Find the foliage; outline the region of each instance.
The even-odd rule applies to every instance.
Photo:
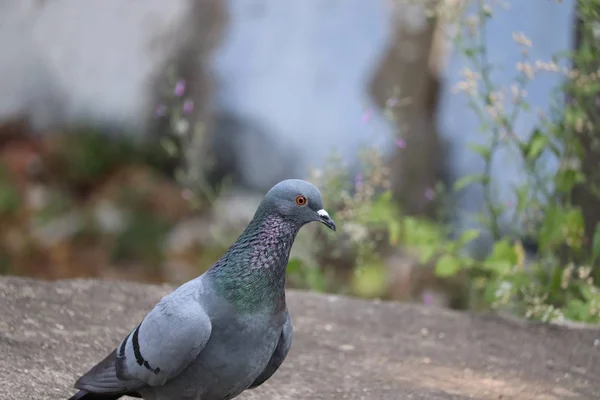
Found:
[[[313,262],[321,265],[312,265],[304,259],[291,259],[287,274],[295,285],[318,291],[333,291],[352,294],[362,297],[386,297],[391,285],[390,269],[386,262],[386,255],[400,248],[416,259],[420,254],[424,259],[433,257],[433,253],[425,254],[432,249],[440,250],[443,246],[458,259],[469,237],[460,242],[450,242],[446,240],[446,228],[432,221],[403,214],[390,190],[389,171],[383,155],[374,148],[365,147],[360,157],[360,171],[353,176],[340,157],[334,154],[323,169],[314,170],[309,179],[320,188],[332,218],[338,222],[338,230],[335,234],[319,230],[315,233],[321,236],[311,245],[316,254]],[[335,275],[334,270],[350,271],[350,277]],[[433,201],[434,194],[426,193],[423,197],[423,201]]]
[[[112,252],[112,257],[114,261],[122,261],[131,259],[141,261],[147,266],[154,268],[158,268],[163,260],[163,255],[161,251],[161,244],[162,240],[168,231],[169,225],[167,222],[146,212],[136,210],[132,214],[126,229],[119,233],[115,239],[115,243]]]
[[[8,180],[6,172],[4,167],[0,165],[0,217],[6,217],[13,216],[19,211],[20,207],[21,200],[19,194],[17,190],[12,183]]]
[[[215,188],[209,183],[205,174],[213,164],[204,123],[198,119],[198,113],[194,112],[196,105],[190,89],[192,82],[185,79],[185,74],[174,65],[169,68],[164,79],[163,84],[159,89],[159,102],[155,110],[154,115],[158,122],[160,134],[160,144],[168,156],[176,159],[179,165],[175,171],[175,177],[179,184],[188,190],[191,204],[195,208],[212,204],[221,188]]]
[[[598,142],[597,97],[600,92],[600,77],[597,72],[600,53],[597,29],[599,2],[595,0],[579,0],[582,37],[581,46],[571,54],[551,60],[529,60],[528,49],[534,44],[522,33],[513,34],[514,41],[520,46],[523,59],[516,66],[517,73],[509,90],[495,87],[492,80],[494,67],[488,60],[485,43],[486,27],[496,11],[484,0],[476,0],[476,14],[465,18],[455,42],[472,67],[463,72],[465,79],[456,86],[457,91],[467,95],[470,107],[480,120],[482,134],[487,136],[487,145],[473,145],[471,149],[484,160],[484,168],[480,174],[464,177],[455,183],[454,189],[459,191],[468,185],[480,185],[484,193],[486,212],[481,217],[495,244],[490,254],[483,261],[468,260],[454,261],[447,254],[438,260],[438,272],[451,273],[466,270],[471,278],[475,303],[497,308],[505,308],[526,316],[547,321],[564,318],[595,323],[600,322],[598,305],[600,292],[594,281],[598,279],[598,254],[600,250],[600,227],[596,227],[594,238],[585,237],[586,225],[581,207],[572,200],[573,189],[584,184],[600,201],[600,187],[597,172],[587,173],[583,170],[585,145]],[[565,83],[557,92],[556,106],[549,117],[538,110],[538,125],[527,135],[518,135],[514,130],[520,114],[532,112],[532,106],[526,101],[526,88],[537,74],[558,73],[565,77]],[[492,173],[493,160],[501,149],[511,151],[522,164],[526,177],[525,183],[515,189],[516,203],[513,208],[497,204]],[[519,238],[533,237],[538,246],[537,254],[530,261]],[[557,158],[559,165],[557,172],[547,169],[544,163],[548,156]],[[509,229],[502,229],[502,219],[510,216]],[[591,140],[584,140],[584,130],[592,135]],[[510,96],[509,106],[504,100]],[[568,101],[563,108],[565,96]]]
[[[61,278],[85,275],[110,274],[117,270],[127,273],[138,265],[157,267],[163,262],[162,241],[177,218],[188,210],[187,205],[181,197],[181,189],[167,179],[164,173],[164,151],[151,143],[135,143],[125,134],[110,136],[110,132],[79,126],[36,136],[27,131],[0,150],[0,223],[3,228],[0,234],[0,274],[11,273],[47,278]],[[156,268],[139,268],[139,279],[157,280],[161,275]],[[118,194],[124,191],[134,194],[129,198]],[[143,203],[153,203],[150,208]]]
[[[599,20],[600,0],[579,0],[580,44],[575,51],[558,54],[552,60],[534,60],[528,55],[533,44],[522,32],[512,34],[523,58],[515,67],[514,83],[499,88],[491,77],[498,67],[490,63],[485,45],[488,23],[502,9],[499,1],[473,0],[465,2],[439,2],[436,18],[458,26],[453,42],[469,65],[455,86],[456,96],[466,96],[470,109],[479,120],[480,140],[469,147],[483,161],[481,171],[456,180],[450,188],[439,183],[422,194],[423,201],[438,205],[439,217],[434,219],[406,214],[392,194],[387,156],[368,146],[360,153],[360,166],[348,165],[337,155],[308,178],[322,189],[328,210],[340,228],[336,234],[316,228],[316,241],[309,246],[313,254],[291,259],[288,266],[289,284],[322,292],[337,292],[372,298],[386,298],[395,285],[390,255],[399,254],[443,283],[458,279],[468,290],[469,308],[506,310],[530,318],[546,321],[566,319],[600,324],[600,225],[585,217],[583,206],[574,200],[573,192],[582,189],[597,202],[600,198],[600,168],[592,160],[600,154],[599,96],[600,92],[600,37]],[[100,226],[78,226],[73,235],[86,233],[106,247],[107,263],[123,264],[136,260],[157,268],[165,261],[162,241],[175,222],[188,216],[174,199],[182,196],[178,187],[171,191],[172,205],[158,208],[147,204],[165,192],[162,182],[153,183],[151,194],[139,185],[123,184],[136,192],[124,199],[113,199],[93,186],[88,197],[74,196],[74,187],[98,185],[124,165],[165,164],[163,160],[129,142],[109,141],[103,132],[77,130],[61,142],[58,167],[66,187],[48,189],[43,207],[31,209],[22,186],[12,181],[3,167],[0,171],[0,218],[5,234],[0,241],[0,273],[12,271],[21,256],[40,253],[33,240],[32,221],[44,226],[74,211],[84,215],[87,224],[101,208],[95,201],[98,196],[118,211],[118,229],[103,231]],[[176,181],[184,187],[183,195],[193,206],[210,205],[220,189],[211,186],[202,174],[211,166],[210,148],[191,93],[193,84],[176,68],[168,70],[154,115],[161,131],[161,153],[183,163],[175,172]],[[480,227],[459,231],[445,215],[446,205],[472,186],[482,189],[486,209],[471,217]],[[493,173],[498,160],[508,154],[523,167],[524,181],[514,189],[514,202],[499,204]],[[547,113],[528,102],[527,90],[532,81],[540,74],[561,74],[565,81],[557,90],[553,108]],[[524,114],[536,115],[538,124],[529,132],[516,132],[517,123]],[[383,114],[395,120],[398,109],[411,100],[389,98]],[[488,239],[492,242],[489,252],[481,256],[473,254],[472,247]],[[212,259],[222,252],[222,248],[193,253],[194,259]],[[59,255],[54,258],[62,262],[63,243],[51,241],[48,251]],[[396,151],[410,151],[400,131],[395,139]],[[547,168],[549,157],[558,160],[557,170]],[[466,6],[474,6],[475,14],[465,15]],[[533,252],[527,241],[537,244]]]
[[[586,226],[593,222],[584,219],[581,207],[572,200],[574,188],[583,186],[599,200],[600,194],[600,175],[597,167],[585,171],[586,146],[600,150],[597,100],[600,92],[598,20],[599,0],[580,0],[581,43],[576,51],[548,60],[530,60],[527,50],[534,44],[521,32],[512,35],[524,58],[517,65],[513,84],[508,87],[495,87],[492,77],[495,66],[488,61],[485,39],[487,24],[494,15],[496,3],[474,0],[476,14],[463,16],[461,12],[444,12],[458,19],[459,32],[454,38],[454,42],[471,67],[463,71],[464,79],[455,86],[456,92],[467,95],[470,108],[479,119],[483,141],[469,146],[483,161],[483,168],[479,173],[459,178],[446,193],[438,186],[435,197],[460,196],[463,189],[470,185],[479,185],[484,192],[485,212],[472,217],[482,223],[480,228],[463,231],[458,237],[453,237],[454,227],[403,214],[392,198],[382,156],[371,149],[365,150],[369,157],[363,158],[362,171],[354,179],[339,160],[313,177],[325,191],[327,204],[336,204],[332,214],[342,229],[339,235],[329,235],[321,245],[334,254],[338,248],[347,248],[348,239],[353,247],[355,275],[361,277],[352,285],[351,292],[368,297],[384,295],[388,283],[382,253],[383,248],[400,248],[416,257],[421,265],[435,264],[434,272],[439,278],[446,279],[467,274],[471,309],[503,309],[531,318],[547,321],[566,319],[600,324],[600,290],[596,284],[600,276],[600,226]],[[498,204],[492,172],[495,158],[502,149],[522,164],[525,175],[524,184],[514,188],[515,204]],[[527,87],[537,74],[560,73],[566,81],[556,92],[555,105],[548,116],[527,102]],[[518,136],[514,129],[522,114],[536,112],[539,123],[527,134]],[[469,243],[486,236],[491,238],[493,245],[487,256],[477,258],[467,250]],[[546,168],[547,157],[555,157],[560,163],[557,172]],[[319,291],[327,285],[322,276],[309,278]],[[536,255],[526,248],[523,239],[532,239],[537,245]],[[293,260],[292,275],[302,272],[301,260]],[[324,269],[306,266],[313,274]],[[383,238],[376,236],[383,226]],[[591,229],[593,237],[585,236]]]

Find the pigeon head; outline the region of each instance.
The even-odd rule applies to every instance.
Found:
[[[308,223],[316,221],[322,223],[335,232],[336,224],[324,208],[323,203],[322,196],[319,190],[312,184],[303,180],[295,179],[288,179],[277,184],[267,192],[263,201],[263,205],[267,207],[267,212],[276,213],[282,217],[297,224],[300,227]]]
[[[278,183],[267,192],[250,223],[222,258],[208,271],[208,275],[220,294],[241,312],[255,312],[262,310],[284,309],[285,305],[285,274],[290,254],[296,235],[302,226],[315,221],[322,223],[332,230],[336,231],[336,225],[324,208],[321,194],[315,186],[303,180],[289,179]]]

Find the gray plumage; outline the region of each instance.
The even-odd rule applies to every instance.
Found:
[[[75,387],[81,390],[69,400],[116,399],[125,395],[156,400],[226,400],[236,397],[245,390],[258,387],[275,373],[286,357],[291,346],[293,330],[285,299],[285,270],[293,242],[299,229],[308,222],[319,221],[335,231],[335,223],[324,210],[320,191],[310,183],[300,180],[285,180],[274,186],[266,195],[246,229],[218,262],[202,275],[186,283],[162,299],[137,327],[130,332],[112,353],[76,381]]]

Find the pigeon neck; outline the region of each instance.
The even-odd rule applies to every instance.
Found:
[[[285,272],[290,252],[298,230],[297,225],[278,215],[268,215],[262,218],[259,211],[244,232],[210,271],[218,291],[235,307],[239,310],[246,313],[277,311],[285,309]]]

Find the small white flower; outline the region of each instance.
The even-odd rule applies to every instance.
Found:
[[[182,119],[177,122],[175,126],[175,130],[177,134],[182,136],[188,133],[189,129],[190,126],[188,121],[184,119]]]
[[[596,21],[591,24],[591,28],[592,34],[594,38],[596,41],[600,41],[600,22]]]
[[[524,33],[522,32],[517,32],[513,33],[513,40],[517,43],[523,46],[528,47],[532,47],[532,43],[530,39],[526,37]]]

